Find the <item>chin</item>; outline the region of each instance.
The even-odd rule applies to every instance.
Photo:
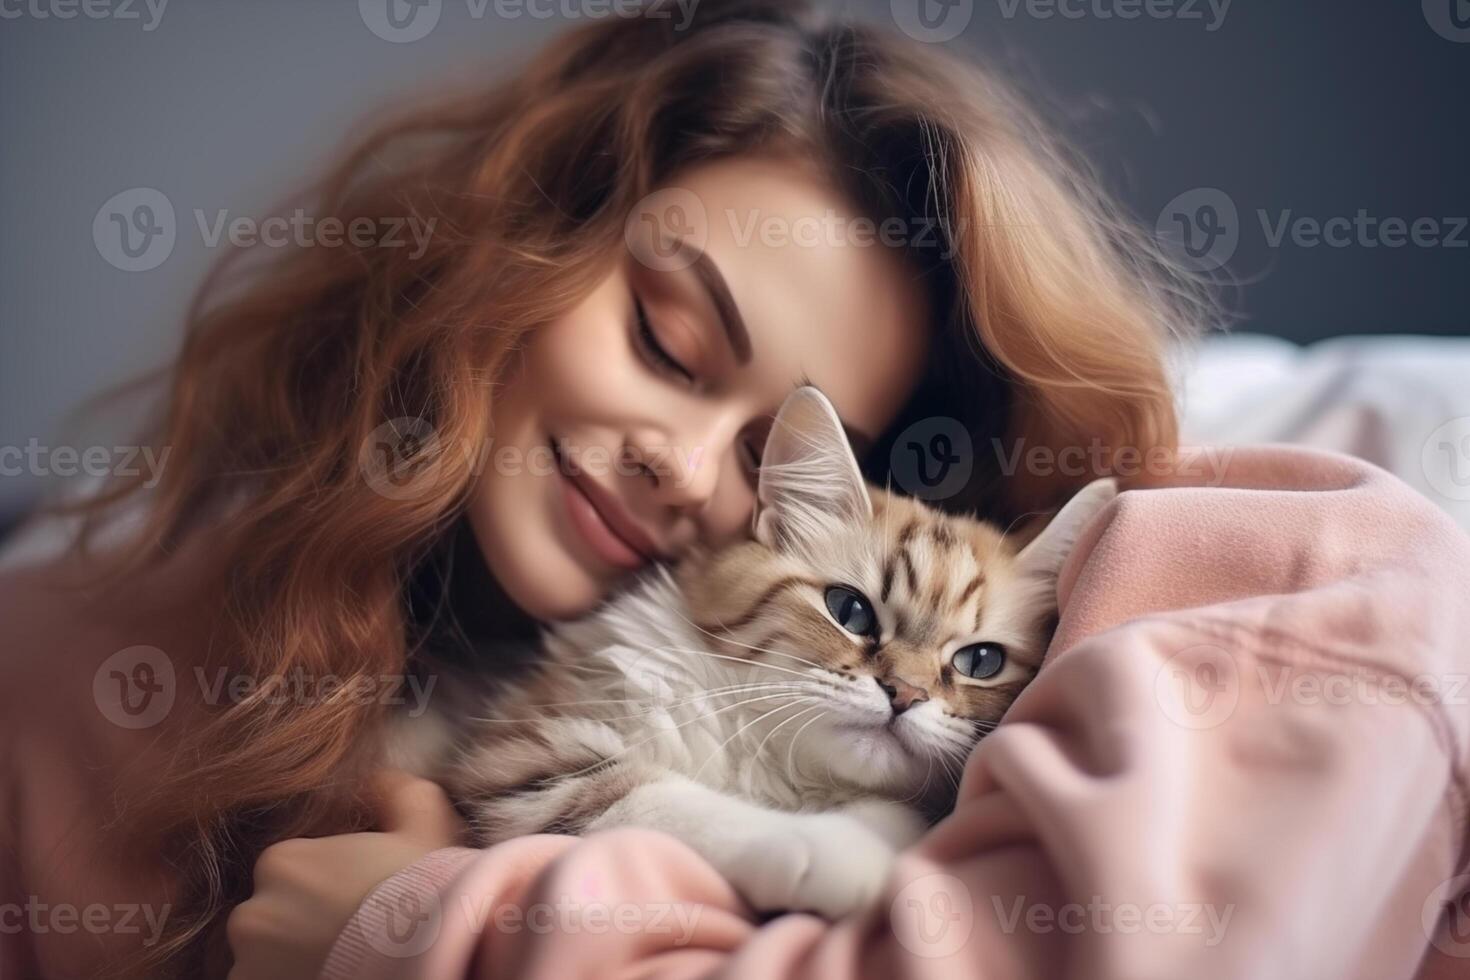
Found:
[[[542,622],[561,621],[579,618],[594,609],[605,597],[605,584],[595,580],[576,558],[568,552],[551,527],[542,528],[537,521],[538,515],[525,514],[510,520],[482,505],[470,512],[470,524],[489,572],[512,603],[529,617]]]
[[[871,790],[888,793],[913,791],[923,782],[929,763],[911,750],[904,738],[886,724],[855,726],[849,725],[834,733],[833,746],[841,746],[834,753],[831,766],[833,774],[844,780]]]
[[[596,608],[601,600],[599,594],[587,597],[567,596],[564,590],[557,590],[555,596],[543,599],[538,595],[529,595],[523,600],[516,600],[518,606],[532,618],[541,622],[565,622],[582,618]]]

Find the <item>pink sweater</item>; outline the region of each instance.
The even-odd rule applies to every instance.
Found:
[[[1269,446],[1234,451],[1222,484],[1125,492],[1090,529],[1060,579],[1061,626],[1042,672],[968,761],[956,811],[900,859],[884,897],[867,912],[833,925],[803,914],[757,922],[721,877],[686,847],[653,831],[617,830],[585,839],[536,835],[486,850],[441,849],[379,886],[335,943],[324,978],[810,977],[1017,978],[1430,979],[1470,975],[1470,923],[1463,914],[1466,764],[1470,732],[1470,540],[1430,503],[1387,473],[1351,457]],[[175,721],[131,732],[100,714],[92,681],[122,635],[169,650],[169,618],[123,623],[37,615],[50,593],[32,581],[0,593],[6,685],[0,685],[0,733],[7,747],[0,790],[0,977],[81,977],[139,940],[166,901],[167,875],[145,856],[106,852],[96,847],[96,823],[107,810],[97,773],[148,761]],[[55,908],[103,906],[111,927],[98,932],[57,921]],[[117,928],[122,905],[141,905],[129,936]]]

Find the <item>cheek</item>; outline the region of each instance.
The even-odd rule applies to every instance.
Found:
[[[598,423],[599,417],[627,403],[643,382],[629,339],[621,299],[627,288],[621,276],[612,276],[566,314],[526,336],[519,354],[513,356],[494,399],[494,419],[498,429],[516,428],[515,420],[538,419],[552,425]]]
[[[511,400],[522,403],[535,402],[546,415],[574,421],[598,421],[587,416],[623,403],[636,392],[638,380],[623,338],[612,324],[599,327],[595,324],[562,321],[547,326],[529,341],[517,371],[507,388],[516,388]]]
[[[873,662],[866,646],[848,640],[845,635],[825,620],[814,618],[808,625],[808,634],[811,638],[810,645],[814,653],[813,659],[823,666],[842,674],[860,678],[872,675]]]
[[[947,694],[948,712],[963,718],[981,721],[994,721],[999,719],[1019,692],[1019,687],[985,688],[973,685],[957,685]]]
[[[630,289],[623,274],[613,274],[569,312],[536,332],[528,341],[523,358],[525,381],[538,386],[543,397],[576,403],[580,400],[606,401],[632,387],[646,384],[644,368],[630,341]]]

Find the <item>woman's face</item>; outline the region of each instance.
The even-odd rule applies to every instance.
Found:
[[[824,390],[841,415],[860,454],[894,419],[921,376],[931,327],[924,289],[899,252],[846,223],[860,217],[810,169],[785,159],[737,158],[700,165],[650,202],[659,209],[661,246],[681,237],[685,247],[671,260],[638,244],[638,224],[600,285],[565,316],[531,335],[494,399],[493,440],[469,507],[470,523],[492,573],[513,601],[537,620],[573,618],[588,611],[650,560],[675,558],[695,543],[717,546],[749,534],[757,463],[774,413],[794,386],[809,382]]]

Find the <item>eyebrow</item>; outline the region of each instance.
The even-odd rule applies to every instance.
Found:
[[[685,239],[677,239],[677,248],[690,250],[694,257],[691,267],[717,311],[717,316],[726,337],[740,365],[748,364],[753,354],[749,333],[724,276],[707,252]],[[864,457],[872,450],[876,442],[875,438],[848,425],[845,420],[841,420],[844,431],[857,456]],[[804,374],[793,386],[793,390],[805,386],[818,387]]]

